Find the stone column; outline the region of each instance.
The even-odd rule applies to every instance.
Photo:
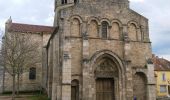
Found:
[[[60,38],[62,39],[61,42],[62,40],[61,46],[62,44],[62,52],[63,50],[62,59],[62,84],[61,82],[62,88],[62,95],[61,99],[64,100],[71,100],[71,56],[70,49],[71,45],[70,43],[70,39],[66,39],[65,36],[71,32],[68,31],[70,31],[67,21],[67,19],[63,19],[60,26],[61,26],[61,30],[62,30],[61,32],[62,34]],[[67,13],[66,12],[64,16],[66,16]]]
[[[126,100],[133,100],[133,88],[132,81],[133,83],[132,78],[132,69],[131,65],[130,52],[131,48],[129,39],[128,34],[128,26],[127,25],[123,25],[123,30],[124,44],[124,62],[126,69],[126,75],[125,73],[126,77],[126,82],[125,80],[126,84]]]
[[[148,79],[147,90],[148,97],[148,100],[156,100],[156,81],[154,75],[154,65],[152,64],[147,64],[148,72],[147,73],[148,77],[147,75]]]
[[[63,66],[62,71],[62,100],[71,100],[71,59],[70,59],[68,54],[66,51],[64,54]]]
[[[58,55],[59,57],[58,53],[59,55],[58,48],[59,43],[58,38],[55,38],[58,36],[54,36],[52,42],[53,40],[53,77],[52,88],[53,86],[52,91],[52,100],[57,100],[55,99],[59,100],[57,98],[58,90],[57,92],[57,87],[59,84],[58,80],[59,82],[59,64]]]
[[[89,73],[88,66],[89,68],[88,60],[84,59],[83,64],[83,95],[81,96],[83,96],[82,100],[89,100],[89,84],[90,86],[89,81]]]
[[[82,52],[83,59],[82,68],[82,79],[83,77],[82,81],[82,83],[83,81],[82,86],[83,84],[82,89],[83,87],[82,92],[83,92],[82,95],[82,100],[92,100],[90,96],[91,93],[90,92],[89,85],[90,87],[90,80],[89,82],[90,78],[89,75],[90,77],[89,69],[90,65],[89,67],[89,43],[87,29],[88,31],[87,26],[86,24],[83,24],[82,30],[83,34],[83,45],[82,49],[83,47]]]

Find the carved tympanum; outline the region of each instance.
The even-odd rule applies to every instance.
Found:
[[[118,71],[116,66],[112,61],[108,60],[103,60],[102,62],[98,64],[96,69],[95,72],[96,77],[103,78],[114,78],[112,77],[117,76]]]

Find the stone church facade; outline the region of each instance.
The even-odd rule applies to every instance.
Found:
[[[55,14],[54,27],[56,27],[48,42],[46,49],[43,50],[45,57],[46,64],[43,66],[44,72],[43,77],[43,86],[47,91],[49,97],[53,100],[133,100],[135,97],[138,100],[156,100],[155,91],[155,87],[154,68],[153,64],[150,59],[152,56],[151,43],[149,38],[149,34],[148,19],[134,11],[129,8],[129,0],[55,0]]]
[[[21,84],[21,91],[30,90],[28,91],[37,90],[41,87],[46,91],[51,100],[132,100],[136,98],[138,100],[156,100],[156,94],[154,72],[154,67],[151,60],[152,56],[151,43],[149,37],[148,19],[129,8],[129,0],[55,0],[55,10],[54,27],[50,27],[15,23],[6,23],[6,32],[15,32],[23,34],[30,33],[40,44],[40,51],[42,58],[42,62],[38,66],[34,66],[36,69],[36,80],[28,80],[28,72],[24,73]],[[3,90],[6,91],[10,91],[12,86],[10,82],[11,79],[7,73],[4,73]]]

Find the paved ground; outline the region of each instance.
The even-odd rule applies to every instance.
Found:
[[[0,100],[11,100],[11,97],[9,96],[0,96]],[[14,99],[17,100],[29,100],[28,97],[29,96],[21,96],[21,97]]]
[[[170,100],[170,98],[158,98],[160,99],[156,99],[159,100]]]

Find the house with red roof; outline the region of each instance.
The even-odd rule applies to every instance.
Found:
[[[154,56],[153,54],[153,61],[155,70],[156,84],[157,95],[158,99],[160,97],[169,97],[170,95],[170,61],[167,60],[163,58],[159,58],[158,56]]]

